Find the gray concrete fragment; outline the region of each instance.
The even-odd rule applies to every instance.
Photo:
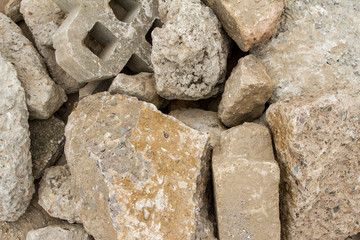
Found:
[[[73,1],[63,0],[55,0],[61,9],[70,13],[68,17],[56,32],[53,37],[53,41],[56,52],[56,59],[58,63],[62,68],[79,82],[87,82],[108,79],[117,75],[129,61],[129,66],[144,71],[151,71],[151,62],[150,57],[151,51],[151,47],[150,43],[146,41],[145,36],[150,29],[157,16],[157,1],[141,0],[128,0],[124,1],[112,0],[104,0],[85,1],[77,0]]]
[[[114,79],[110,79],[106,80],[102,80],[90,82],[80,89],[79,90],[79,100],[80,100],[90,95],[92,95],[96,93],[107,91],[112,83],[112,80]]]
[[[25,91],[30,118],[43,119],[47,119],[66,101],[67,97],[64,90],[60,86],[56,85],[52,79],[48,75],[43,61],[32,44],[22,33],[19,27],[10,19],[1,13],[0,14],[0,51],[6,60],[10,61],[14,66],[17,72],[18,77]]]
[[[156,86],[154,75],[151,73],[140,73],[136,75],[119,74],[113,81],[108,91],[112,94],[124,94],[130,96],[136,97],[140,100],[152,103],[158,108],[160,108],[164,102],[164,99],[157,94],[155,84]]]
[[[62,225],[54,225],[39,229],[28,232],[26,239],[27,240],[90,240],[90,236],[86,233],[82,226],[80,225],[60,224]]]
[[[5,5],[4,12],[5,14],[15,22],[19,22],[19,21],[23,20],[23,17],[21,13],[20,12],[20,8],[21,0],[11,0]]]
[[[164,1],[160,6],[163,12],[162,15],[166,15],[165,20],[165,25],[161,28],[156,28],[152,34],[153,39],[152,58],[156,82],[156,87],[159,95],[167,99],[197,100],[211,97],[221,91],[225,77],[228,52],[229,52],[229,40],[223,31],[220,23],[213,13],[211,9],[202,4],[200,0],[177,0],[173,1]]]
[[[25,100],[25,93],[17,76],[15,69],[10,62],[7,62],[0,54],[0,146],[0,221],[16,221],[25,211],[29,204],[34,192],[33,178],[31,172],[30,136],[28,128],[28,113]]]

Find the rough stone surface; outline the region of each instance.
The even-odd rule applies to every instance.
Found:
[[[56,52],[56,59],[58,63],[62,68],[79,82],[88,82],[107,79],[116,76],[129,61],[128,67],[143,71],[151,71],[151,47],[150,43],[146,41],[145,36],[150,29],[157,16],[158,1],[144,0],[130,0],[124,1],[110,0],[101,0],[85,1],[77,0],[73,1],[63,0],[54,0],[62,10],[70,14],[53,36],[53,41]]]
[[[21,13],[20,12],[20,6],[21,0],[10,0],[6,5],[4,9],[4,13],[15,22],[19,22],[19,21],[23,20],[23,17]]]
[[[226,81],[225,88],[222,98],[219,105],[218,112],[219,117],[224,124],[229,127],[238,125],[246,121],[252,121],[261,116],[261,115],[265,108],[265,104],[271,96],[274,84],[266,72],[265,68],[258,59],[252,55],[249,55],[240,59],[237,66],[233,70],[228,80]]]
[[[349,236],[360,232],[359,216],[360,212],[359,204],[360,200],[360,150],[359,146],[360,138],[360,89],[359,85],[351,86],[347,85],[345,89],[340,88],[321,92],[288,101],[282,101],[272,105],[267,111],[267,119],[272,131],[282,176],[281,189],[282,236],[286,239],[344,239]]]
[[[107,80],[102,80],[90,82],[88,83],[83,87],[79,90],[79,100],[80,100],[90,95],[97,94],[95,93],[103,92],[108,90],[113,80],[114,79],[109,79]]]
[[[205,3],[212,8],[217,16],[220,20],[225,30],[229,35],[238,45],[243,51],[247,51],[255,45],[261,44],[267,40],[276,32],[279,20],[284,9],[284,0],[263,0],[259,1],[249,0],[234,1],[224,0],[204,0]]]
[[[271,137],[269,131],[265,126],[253,123],[244,123],[243,125],[232,128],[222,133],[220,143],[220,147],[214,148],[212,164],[219,238],[223,240],[233,239],[238,240],[256,239],[257,240],[280,240],[279,197],[279,189],[280,173],[278,165],[274,158]]]
[[[30,136],[28,128],[28,113],[25,100],[25,93],[17,76],[16,71],[10,62],[7,62],[0,54],[0,146],[0,221],[16,221],[25,211],[31,200],[34,190],[33,179],[31,171]]]
[[[74,195],[71,184],[71,175],[67,165],[63,166],[58,166],[52,167],[47,169],[40,183],[39,194],[39,203],[45,210],[51,216],[69,221],[71,223],[80,222],[79,216],[76,207],[77,201]]]
[[[301,1],[285,0],[285,9],[280,26],[279,34],[270,41],[259,48],[252,51],[266,67],[269,75],[276,85],[271,101],[274,102],[294,96],[310,93],[315,90],[323,89],[331,86],[337,83],[351,83],[358,84],[360,81],[360,47],[359,43],[360,27],[360,18],[356,17],[360,15],[359,0],[349,0],[345,1],[333,0],[326,1],[318,0]]]
[[[55,54],[55,50],[53,47],[52,36],[56,31],[64,20],[66,15],[54,2],[53,0],[22,0],[20,10],[24,17],[25,22],[30,29],[34,38],[37,48],[44,59],[49,71],[50,75],[56,83],[60,85],[67,93],[73,93],[79,90],[79,89],[83,84],[79,83],[69,75],[56,63]]]
[[[66,138],[65,151],[72,177],[75,194],[80,197],[79,213],[86,230],[98,240],[107,239],[201,239],[212,239],[212,231],[208,228],[206,199],[203,198],[208,178],[209,152],[208,135],[189,128],[179,121],[156,110],[155,106],[124,95],[111,95],[107,93],[101,93],[87,97],[80,101],[76,109],[70,116],[65,131]]]
[[[90,240],[90,237],[85,231],[81,225],[72,225],[68,224],[70,225],[55,225],[35,230],[28,232],[26,239],[27,240]]]
[[[60,86],[56,85],[48,75],[41,57],[28,39],[22,35],[20,28],[10,19],[1,13],[0,14],[0,51],[6,60],[7,60],[13,64],[17,72],[18,77],[25,91],[30,118],[45,119],[51,116],[67,99],[65,92]]]
[[[174,117],[181,121],[190,127],[196,130],[210,134],[210,144],[212,148],[219,145],[221,133],[226,129],[223,125],[218,118],[216,113],[211,111],[207,111],[200,109],[181,109],[170,112],[169,115]]]
[[[33,166],[32,173],[35,179],[40,178],[43,174],[44,170],[48,167],[54,164],[62,154],[65,141],[64,131],[65,127],[64,122],[57,118],[53,116],[46,120],[35,120],[29,121],[29,126],[31,141],[31,146],[32,164]]]
[[[117,94],[117,93],[135,97],[140,100],[152,103],[159,109],[162,105],[164,100],[157,94],[155,84],[156,86],[155,80],[153,73],[140,73],[136,75],[119,74],[113,81],[108,91],[112,94]]]
[[[166,1],[160,2],[160,10],[163,9],[161,15],[166,15],[165,23],[162,28],[156,28],[152,33],[153,40],[152,57],[156,82],[156,87],[159,95],[167,99],[197,100],[210,97],[221,91],[225,78],[227,58],[229,50],[229,42],[227,37],[224,33],[218,20],[211,10],[211,9],[202,4],[200,0],[176,0],[174,1]]]

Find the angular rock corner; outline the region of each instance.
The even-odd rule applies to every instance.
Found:
[[[207,134],[201,133],[186,126],[177,120],[161,113],[152,105],[133,98],[120,95],[111,95],[107,93],[100,93],[87,97],[80,101],[75,111],[70,115],[65,132],[66,137],[65,152],[72,176],[74,190],[80,201],[79,213],[86,230],[97,239],[123,239],[127,238],[146,239],[195,239],[197,232],[206,232],[206,225],[212,225],[207,222],[207,204],[204,196],[209,176],[209,138]],[[212,232],[208,231],[211,237]]]

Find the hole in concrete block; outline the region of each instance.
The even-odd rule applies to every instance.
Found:
[[[146,72],[153,72],[152,68],[140,57],[136,54],[133,54],[129,60],[126,65],[129,69],[135,73]]]
[[[159,19],[155,19],[155,20],[152,25],[151,27],[145,36],[146,41],[152,45],[152,38],[151,34],[153,30],[157,27],[161,28],[163,25],[162,21]]]
[[[107,60],[113,52],[116,46],[117,39],[114,34],[103,25],[101,23],[97,22],[89,32],[83,41],[84,45],[93,53],[100,58],[104,60]]]
[[[114,14],[119,21],[130,23],[137,15],[140,10],[141,6],[141,4],[133,0],[111,0],[109,3],[110,8],[112,9]]]

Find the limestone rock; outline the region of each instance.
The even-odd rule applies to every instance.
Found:
[[[204,0],[205,3],[212,8],[217,16],[220,20],[225,30],[229,35],[238,45],[245,52],[255,45],[261,44],[270,38],[277,30],[279,20],[284,8],[284,0],[263,0],[259,1],[249,0],[234,1],[222,0]]]
[[[229,127],[235,126],[247,121],[252,121],[261,116],[261,115],[265,108],[265,104],[270,97],[271,97],[274,84],[266,72],[265,68],[258,59],[252,55],[249,55],[240,59],[237,66],[233,70],[225,85],[225,89],[220,102],[218,112],[219,117],[224,124]]]
[[[157,94],[155,84],[156,86],[154,75],[151,73],[144,73],[144,72],[136,75],[132,75],[120,74],[114,79],[109,89],[110,94],[115,94],[117,93],[135,97],[140,100],[152,103],[159,109],[162,105],[164,100]]]
[[[5,14],[15,22],[19,22],[19,21],[23,20],[23,17],[20,12],[20,6],[21,0],[11,0],[5,5],[4,12]]]
[[[0,55],[0,146],[0,221],[16,221],[25,211],[31,200],[34,190],[33,179],[31,171],[30,136],[28,128],[28,113],[25,100],[25,93],[17,76],[16,71],[13,66]]]
[[[26,240],[90,240],[90,237],[85,231],[81,225],[72,225],[68,224],[70,225],[55,225],[31,231],[27,234]]]
[[[348,83],[359,84],[360,80],[360,65],[359,61],[360,51],[359,39],[360,31],[360,18],[354,17],[360,15],[359,0],[353,0],[343,1],[335,0],[325,1],[319,0],[299,1],[285,0],[286,9],[282,18],[278,35],[274,37],[267,43],[258,48],[251,51],[265,66],[270,77],[275,83],[275,88],[271,101],[274,102],[294,96],[305,95],[316,90],[327,88],[339,83]]]
[[[84,84],[79,83],[69,75],[56,63],[55,54],[55,50],[53,47],[52,36],[56,31],[64,20],[65,18],[65,13],[51,0],[22,0],[20,10],[24,17],[25,22],[29,27],[35,40],[37,48],[44,59],[49,71],[50,75],[56,83],[60,85],[68,93],[73,93],[79,90],[79,88]]]
[[[67,165],[63,166],[58,166],[52,167],[47,169],[40,183],[39,194],[39,203],[45,210],[51,216],[69,221],[71,223],[80,222],[79,216],[76,207],[77,201],[74,195],[71,184],[71,175]]]
[[[164,1],[165,6],[159,5],[164,9],[168,8],[175,12],[168,12],[166,22],[162,28],[156,28],[152,33],[153,42],[152,57],[156,82],[156,87],[159,95],[167,99],[195,100],[207,98],[217,94],[222,88],[222,84],[225,80],[226,66],[229,49],[229,41],[222,29],[220,23],[209,7],[202,4],[200,0],[177,0],[173,1]]]
[[[80,198],[79,209],[80,218],[84,225],[86,230],[98,240],[109,239],[197,239],[198,234],[208,233],[209,240],[212,233],[206,229],[207,207],[206,199],[203,198],[208,180],[209,152],[208,135],[189,128],[179,121],[156,110],[154,105],[140,101],[135,98],[122,95],[111,95],[107,93],[99,93],[88,97],[80,101],[76,109],[70,116],[65,131],[66,138],[65,151],[67,160],[70,168],[75,194]]]
[[[222,132],[227,129],[223,125],[218,118],[216,113],[211,111],[207,111],[200,109],[179,109],[169,113],[169,115],[174,117],[181,121],[190,127],[196,130],[210,134],[210,144],[212,148],[219,144],[220,140],[220,136]]]
[[[53,116],[46,120],[35,120],[29,121],[29,125],[31,141],[31,150],[33,170],[32,170],[34,178],[36,179],[40,178],[43,174],[44,170],[48,167],[54,164],[62,154],[65,141],[64,131],[65,127],[64,122],[57,118]]]
[[[244,123],[243,125],[232,128],[222,133],[219,147],[214,149],[212,164],[219,238],[223,240],[230,240],[228,239],[241,240],[253,239],[260,240],[280,240],[279,197],[279,183],[280,179],[279,168],[273,154],[271,137],[269,131],[265,126],[253,123]]]
[[[350,86],[346,85],[345,88],[341,88],[319,92],[291,100],[281,101],[270,106],[267,112],[267,119],[274,137],[275,145],[282,175],[281,191],[282,233],[284,239],[344,239],[349,236],[360,232],[359,214],[360,190],[359,186],[360,174],[359,168],[360,150],[359,146],[360,136],[360,85]]]
[[[22,35],[20,28],[6,16],[0,13],[0,51],[6,60],[7,60],[13,64],[17,72],[18,77],[25,91],[28,109],[31,118],[42,119],[49,118],[67,99],[65,92],[60,86],[56,85],[48,75],[41,57],[28,39]]]

